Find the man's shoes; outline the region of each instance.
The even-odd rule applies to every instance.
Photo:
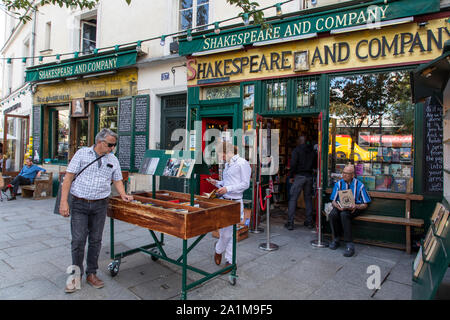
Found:
[[[292,230],[294,229],[294,223],[292,223],[286,222],[285,227],[286,228],[291,231]]]
[[[223,272],[222,273],[222,274],[226,274],[230,272],[231,272],[232,268],[231,268]],[[226,262],[225,267],[231,266],[232,265],[228,262]]]
[[[214,256],[214,260],[216,264],[216,265],[220,265],[221,264],[222,254],[219,254],[215,252]]]
[[[343,255],[343,256],[348,257],[352,257],[354,255],[355,251],[353,245],[351,245],[347,244],[346,247],[345,251]]]
[[[87,283],[94,287],[94,288],[99,289],[103,287],[104,286],[104,282],[97,277],[96,274],[89,274],[86,279]]]
[[[329,248],[332,250],[336,250],[340,245],[339,240],[335,240],[335,239],[330,243]]]
[[[11,198],[8,198],[8,201],[16,200],[16,196],[12,196]]]

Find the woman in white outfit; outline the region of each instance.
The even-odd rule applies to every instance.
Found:
[[[208,179],[207,181],[219,188],[216,192],[217,194],[225,199],[241,202],[241,220],[243,220],[244,213],[242,197],[245,190],[250,187],[251,168],[247,160],[239,156],[237,147],[227,142],[218,144],[216,149],[219,159],[223,159],[225,166],[223,173],[223,180],[219,181],[214,179]],[[227,266],[232,264],[232,237],[233,227],[232,225],[219,230],[220,237],[215,247],[215,254],[214,259],[216,264],[220,265],[222,258],[222,254],[225,252],[226,267]],[[229,268],[228,272],[232,270]]]

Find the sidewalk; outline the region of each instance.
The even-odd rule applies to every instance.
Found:
[[[411,298],[411,267],[415,254],[409,255],[402,251],[356,244],[356,256],[349,258],[342,257],[343,248],[333,251],[327,248],[319,249],[311,246],[310,241],[318,238],[315,233],[298,224],[293,231],[286,230],[280,217],[275,216],[271,224],[271,242],[279,246],[278,250],[270,252],[259,250],[259,244],[267,241],[265,233],[254,234],[250,233],[249,238],[238,243],[237,249],[238,277],[236,285],[231,286],[228,274],[215,278],[188,292],[187,300],[205,300],[280,299],[299,300],[307,299],[386,300]],[[137,300],[142,299],[160,300],[181,298],[181,268],[160,260],[155,262],[147,255],[139,253],[123,258],[118,275],[112,278],[106,268],[110,262],[110,226],[108,217],[105,225],[102,250],[100,255],[98,275],[105,283],[104,289],[95,289],[86,284],[84,276],[81,290],[71,294],[64,293],[67,266],[71,265],[70,244],[70,220],[52,213],[55,199],[41,200],[22,199],[19,195],[17,201],[0,202],[0,299],[102,300],[111,299]],[[148,230],[123,222],[115,221],[115,253],[150,243],[151,239]],[[209,233],[188,256],[188,264],[207,271],[214,271],[218,269],[213,260],[213,247],[216,240]],[[180,257],[182,240],[166,235],[164,248],[169,257]],[[379,266],[381,273],[381,286],[380,290],[368,289],[367,280],[372,273],[367,273],[367,268],[372,265]],[[188,271],[189,282],[198,279],[198,275]],[[445,281],[450,284],[449,271]]]

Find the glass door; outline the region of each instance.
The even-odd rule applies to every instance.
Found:
[[[29,138],[29,116],[5,115],[4,123],[3,152],[2,171],[5,175],[8,172],[15,172],[20,171],[25,159],[24,158]]]

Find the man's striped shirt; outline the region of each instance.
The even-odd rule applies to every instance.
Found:
[[[349,185],[344,179],[342,179],[335,183],[332,194],[331,193],[330,199],[335,201],[339,201],[339,195],[338,191],[344,190],[351,189],[355,200],[355,204],[371,203],[371,199],[365,188],[364,184],[354,177]]]

